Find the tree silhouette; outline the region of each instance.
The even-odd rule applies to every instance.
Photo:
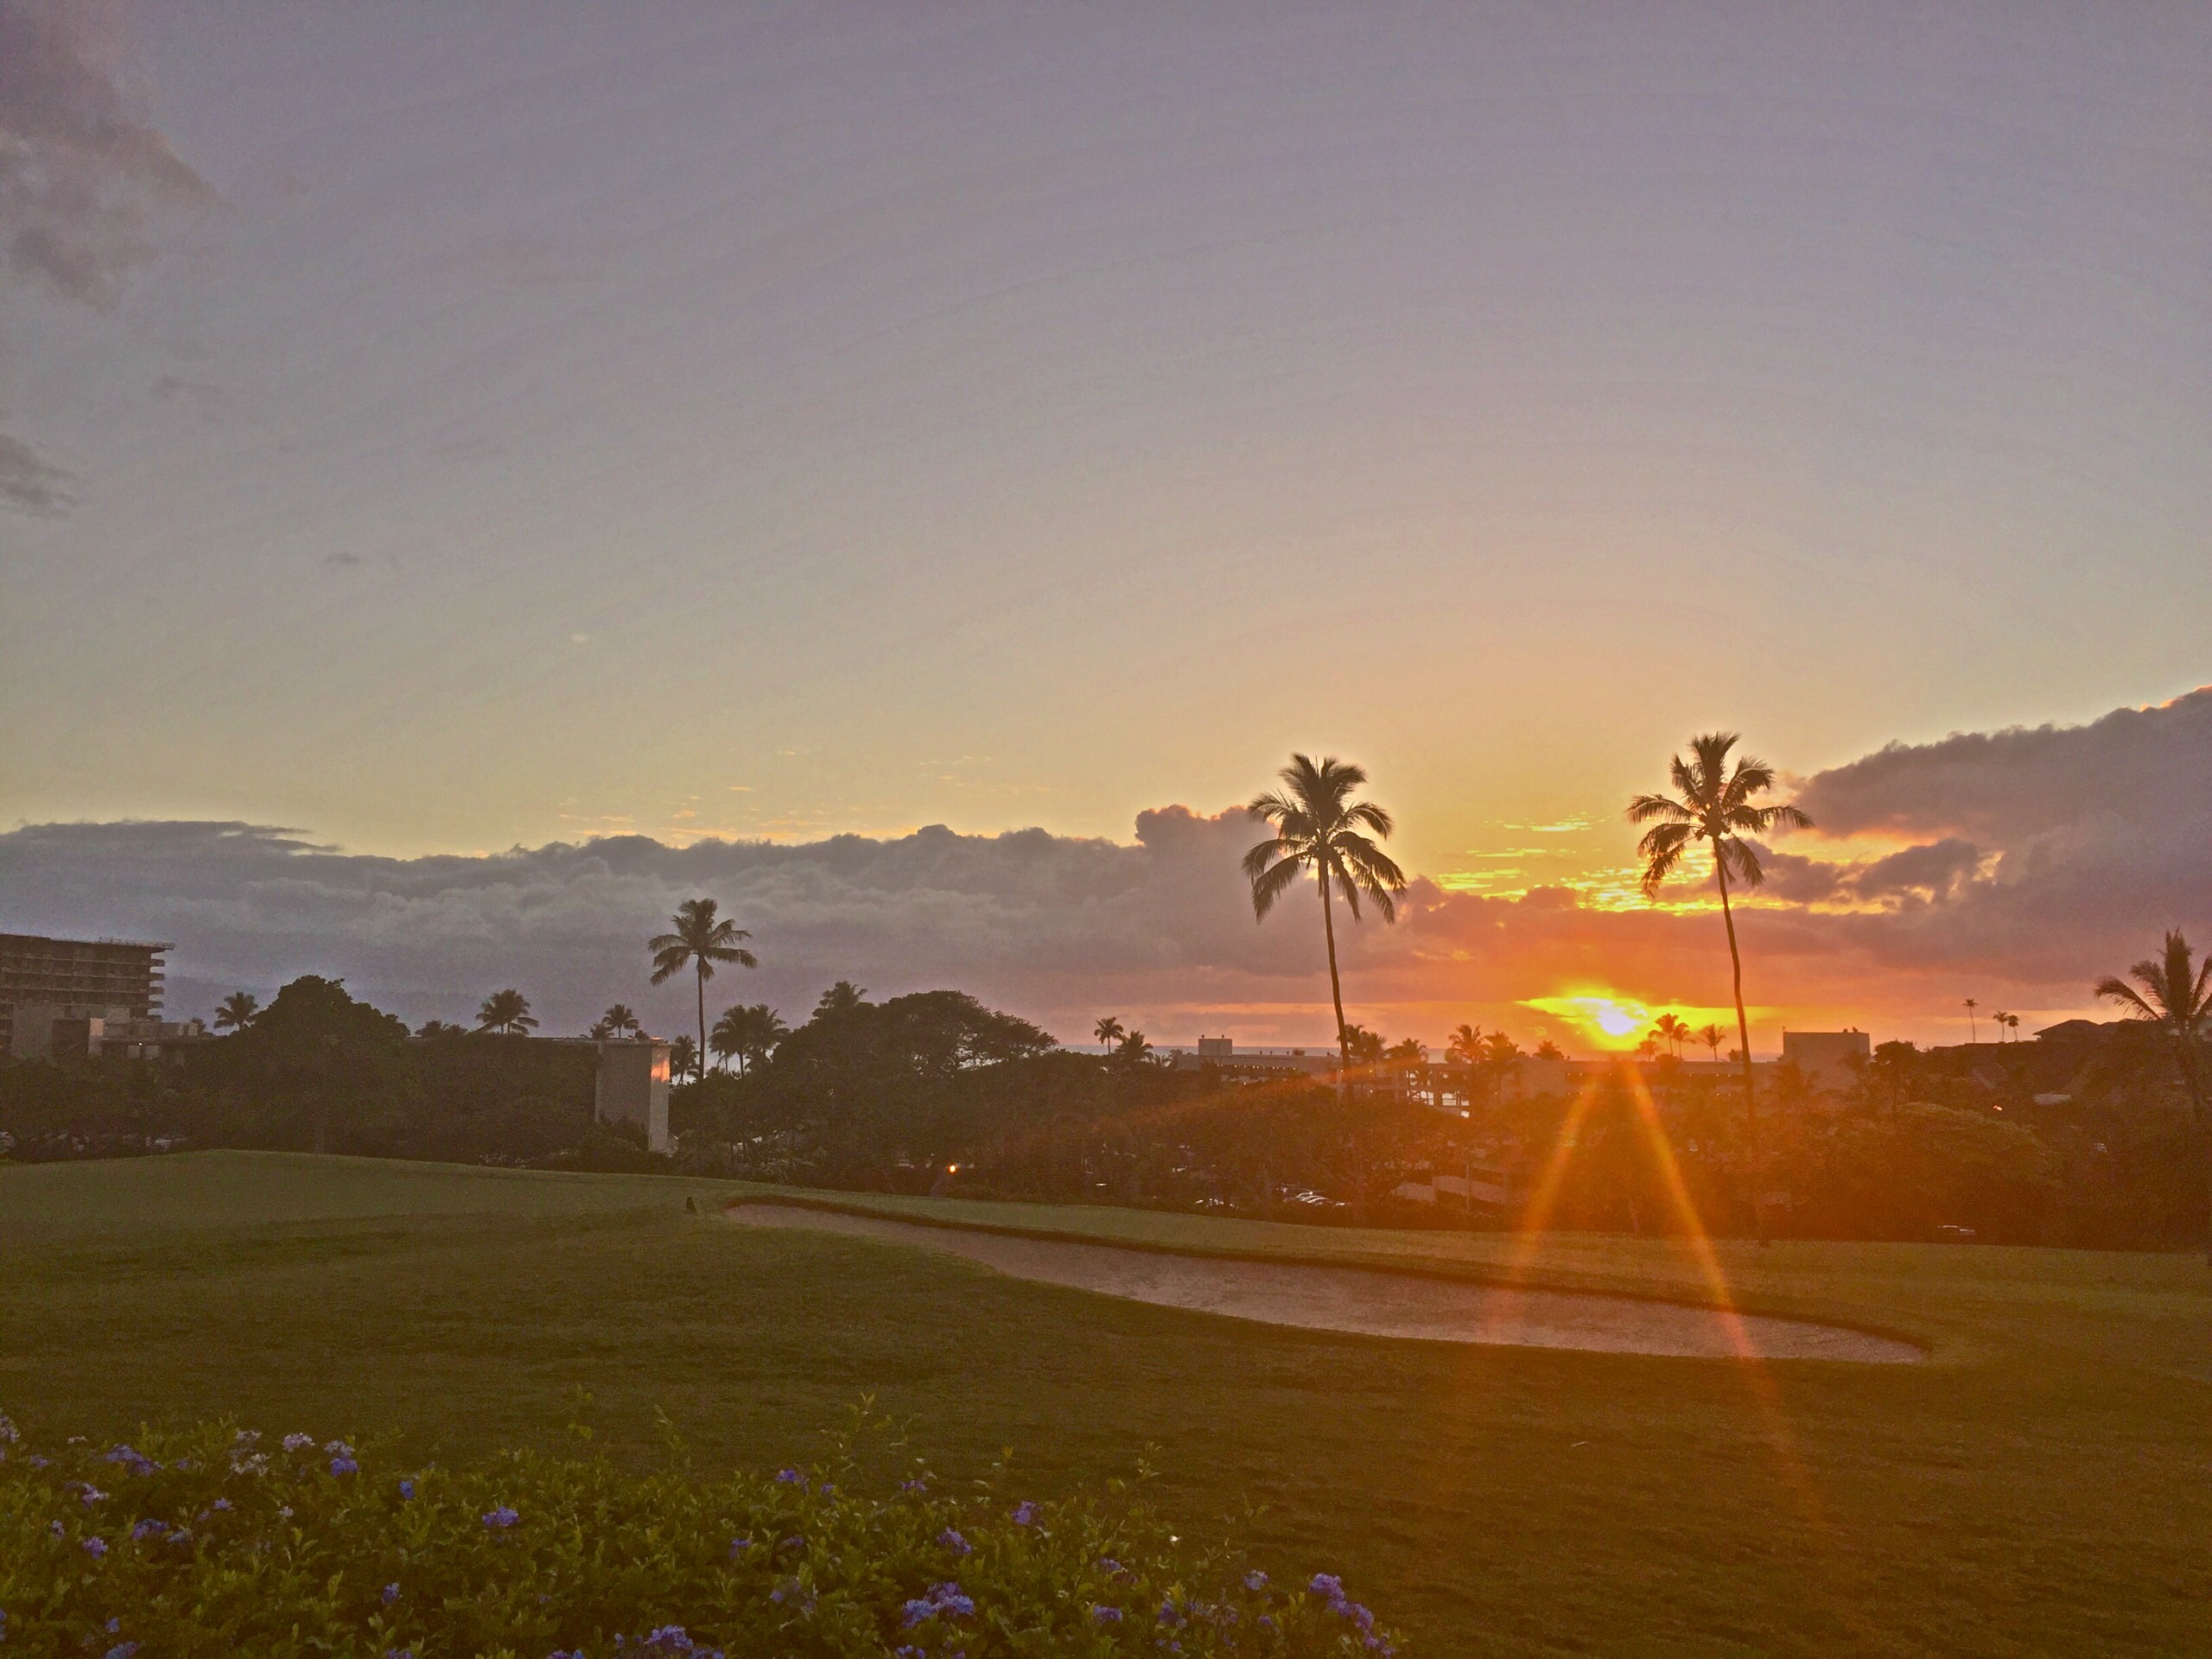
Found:
[[[602,1017],[602,1023],[612,1036],[618,1039],[641,1031],[641,1023],[635,1013],[626,1005],[618,1002],[607,1008]]]
[[[696,983],[698,1038],[693,1051],[695,1065],[702,1065],[708,1037],[704,1008],[704,987],[718,964],[732,963],[748,969],[757,966],[757,958],[740,943],[751,936],[728,918],[717,918],[717,902],[710,897],[683,900],[671,918],[671,931],[652,938],[648,943],[654,966],[650,982],[658,986],[688,966],[694,969]]]
[[[2001,1010],[1992,1014],[1993,1023],[1999,1032],[1999,1040],[2001,1045],[2005,1039],[2005,1033],[2012,1016]]]
[[[1975,1018],[1975,1012],[1979,1006],[1978,1001],[1971,997],[1964,999],[1963,1006],[1968,1013],[1970,1026],[1970,1044],[1978,1043],[1978,1028]]]
[[[1117,1039],[1112,1058],[1118,1063],[1132,1067],[1146,1063],[1153,1058],[1154,1048],[1141,1030],[1128,1029]]]
[[[1673,1054],[1679,1058],[1681,1045],[1692,1037],[1691,1028],[1676,1014],[1669,1011],[1659,1016],[1654,1023],[1654,1031]]]
[[[242,990],[231,993],[218,1007],[213,1020],[214,1029],[236,1031],[244,1029],[251,1021],[258,1009],[257,999],[251,993]]]
[[[1094,1026],[1094,1035],[1104,1049],[1110,1053],[1116,1046],[1126,1033],[1126,1027],[1117,1017],[1105,1016],[1098,1020]]]
[[[853,1013],[868,1006],[866,990],[848,980],[840,980],[826,990],[817,1002],[814,1014],[816,1019],[831,1018]]]
[[[2007,1028],[2009,1039],[2016,1042],[2019,1040],[2018,1034],[2020,1023],[2020,1017],[2014,1014],[2007,1013],[1999,1016]]]
[[[1567,1057],[1557,1044],[1548,1038],[1541,1040],[1534,1052],[1535,1058],[1548,1059],[1563,1059]]]
[[[1731,770],[1727,757],[1739,739],[1735,733],[1713,733],[1693,737],[1689,757],[1675,756],[1669,769],[1677,796],[1647,794],[1633,798],[1626,812],[1630,823],[1655,822],[1637,847],[1645,864],[1641,883],[1647,898],[1653,897],[1694,843],[1704,840],[1710,848],[1731,957],[1734,998],[1741,1047],[1755,1228],[1761,1245],[1768,1241],[1748,1020],[1743,995],[1740,953],[1728,893],[1732,874],[1747,891],[1764,884],[1764,873],[1756,850],[1743,836],[1765,834],[1777,826],[1811,828],[1811,820],[1794,805],[1754,805],[1752,802],[1775,785],[1774,770],[1764,762],[1742,756]]]
[[[1345,1021],[1333,925],[1332,887],[1357,920],[1362,895],[1370,899],[1386,922],[1395,922],[1394,895],[1406,890],[1407,878],[1375,842],[1389,836],[1395,825],[1389,812],[1378,805],[1350,798],[1368,777],[1362,767],[1325,756],[1319,762],[1298,753],[1278,775],[1285,788],[1257,796],[1247,807],[1247,812],[1274,825],[1275,835],[1250,849],[1243,861],[1257,919],[1262,919],[1307,867],[1314,869],[1319,888],[1342,1070],[1351,1067],[1351,1029]]]
[[[760,1004],[732,1006],[716,1022],[710,1033],[710,1047],[718,1058],[736,1058],[740,1075],[747,1074],[753,1066],[765,1062],[790,1029],[776,1011],[765,1002]]]
[[[1469,1065],[1478,1065],[1482,1059],[1484,1034],[1479,1027],[1463,1022],[1452,1031],[1447,1040],[1446,1052],[1452,1058]]]
[[[679,1077],[688,1074],[696,1077],[701,1075],[700,1051],[690,1034],[679,1034],[671,1039],[670,1046],[670,1059],[671,1073]]]
[[[2158,1024],[2173,1037],[2177,1061],[2199,1132],[2201,1155],[2205,1160],[2209,1198],[2212,1198],[2212,1120],[2209,1120],[2201,1043],[2212,1027],[2212,951],[2208,953],[2201,971],[2195,969],[2191,947],[2179,930],[2166,932],[2159,957],[2140,960],[2127,971],[2135,986],[2118,976],[2107,976],[2096,983],[2094,995],[2119,1004],[2130,1017]],[[2212,1266],[2212,1233],[2208,1233],[2207,1263]]]
[[[1714,1063],[1718,1063],[1719,1048],[1725,1039],[1723,1032],[1717,1023],[1709,1023],[1691,1033],[1694,1039],[1707,1047],[1712,1054]]]
[[[536,1028],[539,1022],[530,1014],[530,1003],[518,989],[507,988],[493,993],[480,1007],[477,1015],[478,1031],[521,1036]]]

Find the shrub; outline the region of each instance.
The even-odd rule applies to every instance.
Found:
[[[39,1455],[0,1417],[0,1649],[16,1656],[334,1656],[335,1659],[617,1659],[617,1656],[869,1656],[871,1659],[1013,1659],[1018,1656],[1349,1656],[1391,1652],[1390,1640],[1330,1574],[1280,1591],[1230,1548],[1185,1545],[1116,1483],[1103,1496],[1011,1503],[984,1482],[950,1491],[918,1469],[889,1491],[865,1492],[849,1441],[810,1470],[702,1478],[682,1465],[626,1473],[604,1459],[512,1452],[479,1471],[399,1470],[342,1442],[291,1433],[276,1444],[226,1425],[105,1448],[77,1442]]]

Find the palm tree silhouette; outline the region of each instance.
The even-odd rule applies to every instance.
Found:
[[[671,1069],[672,1075],[680,1077],[689,1073],[696,1077],[701,1075],[700,1052],[690,1034],[679,1034],[671,1039],[670,1046]]]
[[[1675,756],[1669,770],[1678,797],[1643,794],[1632,799],[1626,813],[1630,823],[1657,822],[1639,842],[1638,852],[1646,861],[1641,884],[1647,897],[1654,897],[1687,851],[1698,840],[1709,843],[1730,951],[1742,1059],[1755,1226],[1760,1245],[1768,1243],[1751,1048],[1742,987],[1740,953],[1728,896],[1731,874],[1748,891],[1763,884],[1765,875],[1756,850],[1742,836],[1765,834],[1777,826],[1811,828],[1811,819],[1793,805],[1756,806],[1752,800],[1774,786],[1775,771],[1764,761],[1741,756],[1731,770],[1727,757],[1739,739],[1736,733],[1712,733],[1693,737],[1690,757]]]
[[[1725,1035],[1716,1023],[1709,1023],[1691,1033],[1694,1039],[1707,1046],[1712,1054],[1714,1064],[1718,1063],[1719,1048]]]
[[[867,1006],[865,988],[860,988],[849,980],[840,980],[826,990],[817,1002],[813,1017],[817,1019],[833,1018],[852,1014]]]
[[[1094,1036],[1109,1054],[1127,1030],[1122,1022],[1116,1017],[1106,1016],[1098,1020],[1094,1026]]]
[[[1463,1022],[1452,1031],[1447,1040],[1446,1052],[1449,1056],[1470,1065],[1478,1065],[1483,1057],[1484,1034],[1480,1028]]]
[[[2008,1030],[2010,1041],[2018,1041],[2018,1032],[2021,1022],[2018,1015],[2008,1013],[2000,1016]]]
[[[1979,1006],[1976,999],[1970,997],[1964,1000],[1963,1005],[1968,1013],[1970,1026],[1970,1044],[1978,1043],[1978,1029],[1975,1020],[1975,1012]]]
[[[1128,1029],[1117,1038],[1112,1058],[1118,1062],[1133,1067],[1148,1061],[1153,1056],[1153,1046],[1141,1029]]]
[[[478,1012],[478,1031],[521,1036],[536,1028],[539,1022],[530,1014],[530,1003],[518,989],[508,988],[495,992],[483,1001]]]
[[[213,1022],[216,1030],[242,1030],[252,1019],[258,1009],[257,999],[251,993],[241,990],[232,993],[218,1007]]]
[[[2128,971],[2136,986],[2118,976],[2106,976],[2094,987],[2095,996],[2119,1003],[2130,1017],[2158,1024],[2173,1037],[2177,1064],[2192,1106],[2205,1160],[2209,1197],[2212,1195],[2212,1121],[2209,1121],[2201,1044],[2212,1027],[2212,952],[2209,952],[2200,972],[2194,969],[2193,952],[2182,931],[2175,929],[2165,933],[2160,956],[2137,962]],[[2212,1267],[2212,1234],[2208,1234],[2207,1263]]]
[[[1999,1040],[2001,1045],[2005,1040],[2005,1032],[2012,1016],[2003,1011],[1997,1011],[1992,1014],[1993,1026],[1999,1030]]]
[[[1693,1036],[1690,1028],[1676,1014],[1669,1012],[1662,1014],[1654,1021],[1654,1031],[1678,1058],[1681,1043]]]
[[[683,900],[671,918],[671,932],[652,938],[647,944],[655,966],[649,982],[658,986],[688,966],[694,969],[696,984],[698,1035],[695,1053],[702,1067],[708,1037],[704,1007],[704,987],[718,963],[733,963],[748,969],[757,967],[757,958],[739,943],[751,936],[729,918],[717,918],[717,902],[710,897]]]
[[[709,1034],[712,1052],[720,1058],[736,1058],[740,1076],[748,1073],[751,1065],[765,1060],[789,1028],[776,1011],[766,1003],[733,1006],[717,1020]]]
[[[629,1033],[639,1031],[640,1022],[638,1016],[626,1005],[618,1002],[606,1010],[601,1021],[613,1037],[620,1039]]]
[[[1272,823],[1276,833],[1246,854],[1242,867],[1249,884],[1256,919],[1262,919],[1308,865],[1314,868],[1319,887],[1340,1058],[1339,1092],[1351,1065],[1350,1031],[1344,1016],[1333,927],[1332,887],[1357,920],[1362,893],[1371,900],[1386,922],[1395,922],[1394,896],[1408,885],[1402,872],[1363,831],[1371,831],[1376,840],[1388,839],[1395,827],[1390,814],[1377,804],[1350,800],[1353,791],[1368,779],[1363,768],[1327,756],[1317,763],[1303,753],[1294,753],[1291,763],[1278,774],[1286,788],[1261,794],[1247,805],[1248,814]]]

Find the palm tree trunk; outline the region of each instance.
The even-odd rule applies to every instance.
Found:
[[[1332,911],[1327,862],[1319,863],[1319,882],[1323,904],[1327,956],[1340,1055],[1338,1089],[1340,1097],[1344,1094],[1350,1065],[1347,1031],[1342,999],[1333,931]]]
[[[1732,961],[1733,998],[1738,1020],[1745,1097],[1747,1141],[1752,1181],[1752,1201],[1756,1236],[1761,1249],[1770,1243],[1764,1205],[1765,1173],[1759,1141],[1751,1054],[1748,1036],[1748,1024],[1741,984],[1740,955],[1730,905],[1725,865],[1717,842],[1714,849],[1717,880]]]
[[[694,1065],[694,1077],[702,1081],[707,1060],[707,1035],[704,1017],[703,989],[705,976],[705,959],[700,957],[696,961],[696,985],[699,1044]]]

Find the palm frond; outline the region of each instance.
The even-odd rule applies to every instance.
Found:
[[[2101,979],[2094,988],[2094,995],[2101,1000],[2109,1000],[2120,1004],[2133,1018],[2156,1020],[2164,1017],[2136,989],[2117,976],[2107,976]]]
[[[1375,804],[1363,802],[1354,804],[1343,814],[1343,822],[1349,825],[1363,825],[1371,830],[1381,838],[1388,839],[1394,833],[1394,819],[1387,810]]]
[[[1644,794],[1632,798],[1626,812],[1627,820],[1633,823],[1645,823],[1656,818],[1662,818],[1677,823],[1688,823],[1694,820],[1695,813],[1681,802],[1667,797],[1655,794]]]
[[[1256,845],[1242,858],[1240,868],[1248,880],[1256,881],[1271,868],[1276,859],[1297,856],[1300,850],[1299,845],[1279,835]]]
[[[1654,897],[1693,841],[1693,830],[1688,823],[1670,823],[1656,826],[1639,842],[1638,853],[1647,862],[1640,883],[1646,898]]]
[[[1256,919],[1262,919],[1280,898],[1297,880],[1306,861],[1300,856],[1286,856],[1251,880],[1251,894]]]
[[[1714,842],[1716,857],[1724,863],[1743,888],[1753,889],[1764,885],[1764,871],[1757,849],[1752,844],[1732,837],[1725,837]]]

